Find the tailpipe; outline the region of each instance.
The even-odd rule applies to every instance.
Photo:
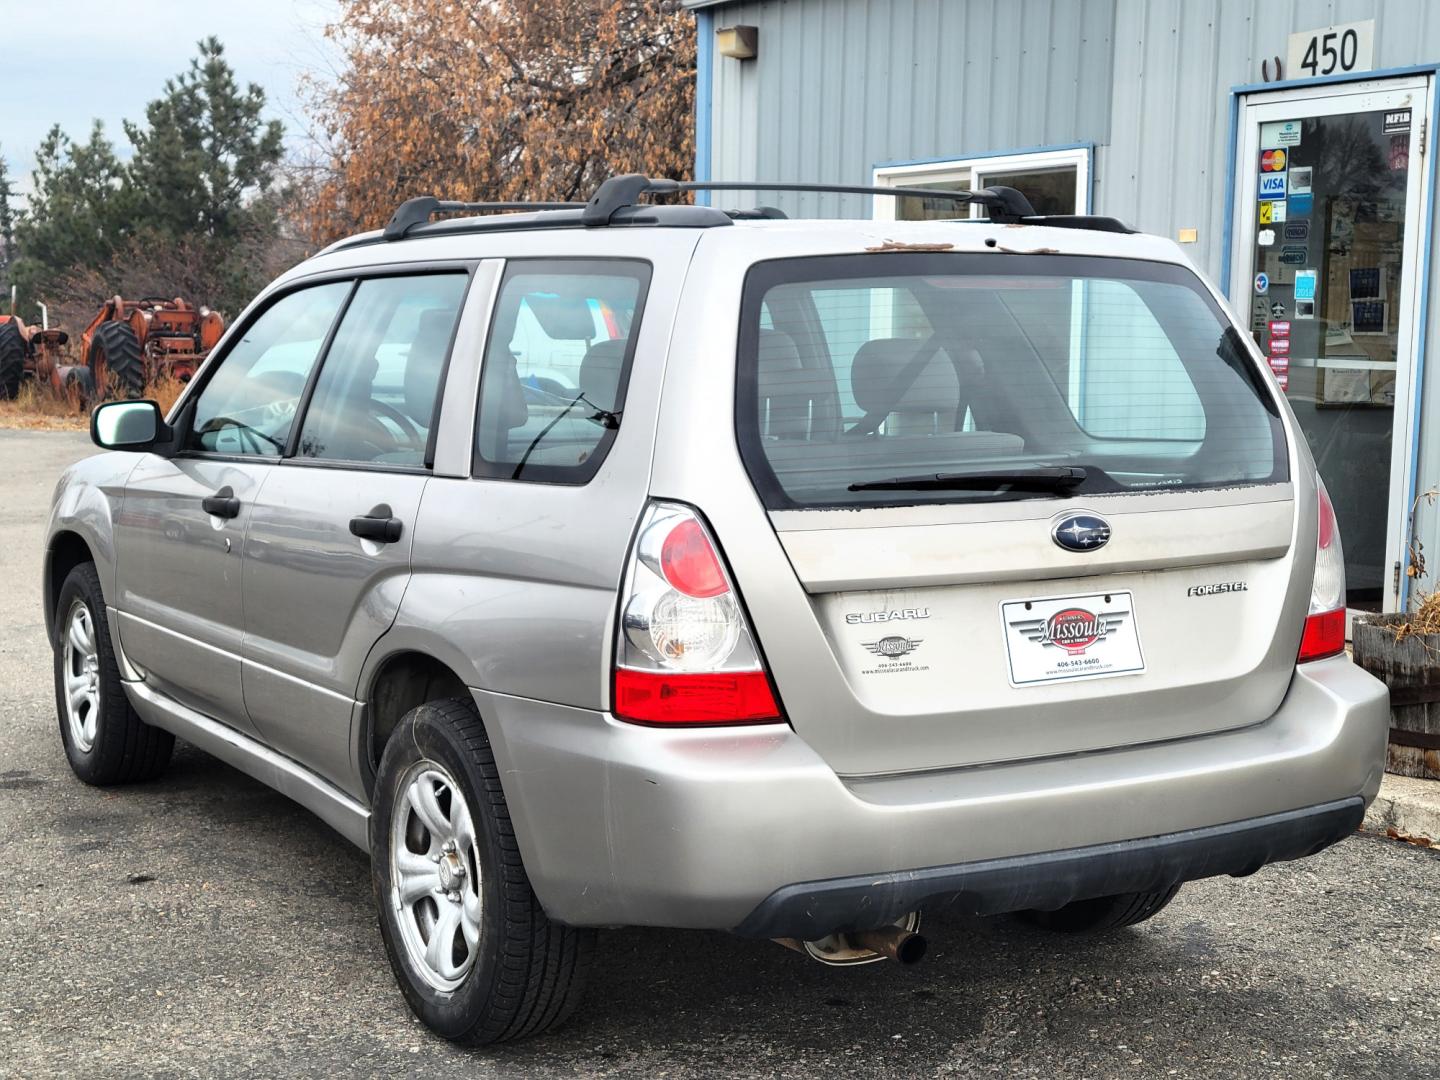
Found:
[[[870,930],[837,932],[810,942],[795,938],[775,938],[778,944],[830,966],[844,966],[869,963],[889,959],[903,966],[911,966],[922,960],[928,948],[926,939],[918,933],[920,922],[920,912],[913,912],[892,925]]]
[[[896,926],[853,933],[848,936],[857,947],[874,952],[903,966],[909,966],[917,963],[924,958],[928,947],[927,940],[921,934]]]

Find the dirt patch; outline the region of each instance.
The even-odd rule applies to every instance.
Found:
[[[31,380],[26,380],[21,386],[17,397],[12,400],[0,400],[0,428],[81,431],[88,430],[90,407],[74,400],[57,397]],[[143,397],[156,401],[164,414],[168,412],[186,385],[172,378],[161,378],[147,385]]]

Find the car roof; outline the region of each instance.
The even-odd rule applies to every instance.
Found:
[[[728,262],[742,252],[749,263],[778,258],[909,249],[985,253],[1094,256],[1166,262],[1193,267],[1181,248],[1171,240],[1153,235],[1040,225],[995,223],[982,219],[947,219],[916,221],[857,219],[740,219],[723,226],[684,228],[638,224],[600,228],[493,229],[425,234],[385,243],[381,231],[366,232],[333,245],[285,273],[275,285],[322,272],[413,263],[465,261],[489,258],[546,257],[636,257],[673,252],[687,258],[690,251],[726,253]]]

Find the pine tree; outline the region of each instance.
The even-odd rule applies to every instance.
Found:
[[[14,228],[19,257],[14,262],[13,276],[28,296],[50,276],[73,265],[98,265],[112,255],[125,240],[131,221],[123,167],[104,131],[102,122],[96,120],[87,143],[74,143],[56,124],[38,148],[28,211]]]
[[[11,200],[15,193],[8,172],[8,165],[2,151],[0,153],[0,285],[6,286],[7,294],[10,281],[10,270],[15,256],[14,235],[14,213]]]
[[[202,235],[215,240],[238,239],[248,223],[254,198],[271,188],[283,151],[283,126],[277,121],[262,121],[266,94],[256,83],[241,90],[217,38],[203,39],[188,71],[165,83],[163,96],[147,105],[145,125],[126,122],[125,131],[136,151],[127,171],[127,184],[133,193],[135,209],[147,226],[174,237]]]

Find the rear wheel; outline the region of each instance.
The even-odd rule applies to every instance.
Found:
[[[564,927],[548,920],[526,877],[486,733],[472,701],[457,699],[424,704],[407,713],[388,740],[377,773],[370,827],[373,882],[383,939],[393,971],[414,1014],[445,1038],[472,1044],[501,1042],[537,1034],[565,1020],[579,1003],[594,944],[594,931]]]
[[[24,369],[26,347],[18,325],[12,317],[0,322],[0,399],[10,400],[17,396]]]
[[[73,772],[87,784],[106,785],[154,779],[164,771],[173,750],[174,735],[144,723],[130,705],[121,683],[117,658],[110,637],[98,575],[92,563],[83,563],[71,571],[61,588],[56,609],[54,647],[54,673],[57,707],[63,745]]]
[[[1041,928],[1064,933],[1084,933],[1101,932],[1136,924],[1150,918],[1168,905],[1180,888],[1178,884],[1164,890],[1126,893],[1076,901],[1053,911],[1030,910],[1019,914],[1023,920]]]
[[[92,339],[87,362],[96,392],[104,397],[114,393],[134,399],[143,395],[145,387],[145,375],[143,353],[134,329],[127,322],[107,321],[98,326]]]

